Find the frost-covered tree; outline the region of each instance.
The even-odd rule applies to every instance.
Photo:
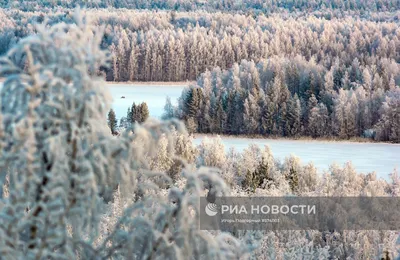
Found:
[[[116,133],[118,121],[117,122],[115,111],[112,109],[111,108],[108,114],[108,125],[112,134],[115,134]]]
[[[137,80],[137,72],[138,68],[137,59],[136,47],[134,44],[132,44],[130,53],[128,63],[128,68],[129,78],[128,76],[129,81],[134,81],[136,78]]]
[[[391,182],[389,190],[392,196],[400,196],[400,177],[396,169],[390,174]]]
[[[148,106],[146,102],[143,102],[139,104],[136,104],[134,101],[131,107],[132,108],[128,108],[127,115],[127,119],[129,124],[132,125],[135,123],[142,123],[146,121],[149,117],[149,111]]]
[[[333,2],[326,0],[304,1],[280,1],[266,0],[264,1],[254,0],[232,1],[234,0],[216,1],[202,1],[186,0],[174,1],[152,0],[147,1],[139,0],[132,0],[128,1],[89,1],[84,4],[91,8],[124,8],[133,9],[168,10],[168,19],[175,24],[178,17],[175,11],[180,10],[189,10],[191,11],[202,8],[213,11],[235,12],[239,11],[248,13],[251,18],[257,14],[269,13],[275,11],[282,11],[286,12],[294,10],[311,12],[309,11],[326,10],[332,14],[339,13],[346,11],[362,10],[371,11],[386,11],[397,10],[399,7],[398,1],[392,0],[385,1],[375,0],[366,1],[338,0]],[[23,1],[0,1],[1,7],[18,7],[24,10],[34,10],[45,7],[49,8],[53,8],[61,6],[65,6],[70,8],[76,5],[83,5],[79,0],[65,0],[61,2],[53,1],[45,1],[37,2],[29,0]],[[381,49],[382,52],[387,52],[388,47]]]
[[[158,141],[164,137],[171,138],[170,123],[148,121],[143,125],[136,125],[134,133],[126,132],[116,139],[111,136],[105,116],[109,108],[110,96],[104,82],[96,75],[97,67],[106,65],[107,55],[99,48],[103,34],[90,26],[77,14],[76,23],[50,26],[38,26],[36,35],[21,40],[1,60],[1,76],[7,77],[1,90],[0,164],[1,188],[5,183],[8,193],[1,192],[0,250],[4,259],[102,259],[151,259],[214,258],[225,259],[240,258],[246,250],[237,239],[225,234],[212,235],[199,230],[196,207],[199,196],[204,190],[203,180],[212,184],[214,189],[224,191],[226,187],[223,181],[205,169],[193,172],[193,168],[185,167],[183,176],[185,184],[165,190],[165,184],[172,182],[166,174],[151,172],[148,157],[156,155]],[[103,199],[107,200],[115,189],[123,195],[115,196],[118,218],[109,222],[102,218],[104,211]],[[129,194],[133,203],[122,210],[117,200]],[[27,62],[26,70],[20,66],[21,59]],[[100,234],[99,223],[104,225]]]
[[[226,160],[225,148],[220,137],[215,138],[209,139],[206,137],[204,138],[201,143],[198,147],[198,155],[197,159],[200,166],[207,166],[219,168],[223,168],[225,164]]]
[[[164,114],[162,116],[163,119],[169,119],[173,118],[175,113],[174,114],[174,110],[175,110],[173,105],[172,105],[170,97],[167,97],[166,99],[166,103],[164,107]]]
[[[255,134],[258,132],[259,120],[259,108],[253,95],[249,94],[244,103],[243,121],[246,129],[246,133],[251,134]]]
[[[339,59],[335,59],[333,66],[328,71],[325,64],[317,64],[314,59],[308,61],[299,56],[292,59],[277,56],[266,60],[257,64],[244,60],[239,64],[234,64],[230,70],[222,71],[218,68],[200,75],[195,83],[183,91],[175,116],[186,121],[189,128],[193,131],[202,133],[258,135],[293,136],[304,135],[314,137],[338,137],[344,139],[356,137],[374,137],[376,132],[373,127],[380,120],[380,109],[385,99],[396,87],[395,77],[386,76],[389,88],[368,89],[364,84],[357,62],[352,62],[352,68],[342,66]],[[364,75],[367,83],[369,70],[378,71],[372,66],[367,66]],[[397,65],[390,64],[389,68],[382,71],[396,71]],[[380,73],[376,72],[377,76],[381,77]]]
[[[285,123],[286,123],[285,134],[288,136],[297,136],[300,134],[301,130],[301,106],[300,101],[296,93],[295,96],[290,99],[288,103],[287,119]]]
[[[149,110],[148,106],[146,102],[142,102],[138,107],[138,122],[141,123],[145,122],[149,117]]]
[[[400,88],[396,87],[389,92],[384,103],[381,108],[381,117],[379,121],[375,127],[376,127],[377,134],[376,137],[378,140],[391,141],[398,143],[400,143]]]
[[[167,137],[166,136],[162,136],[159,141],[157,147],[157,153],[151,164],[151,169],[155,171],[162,172],[168,172],[172,165],[173,161],[173,159],[171,155],[175,154],[173,153],[175,152],[171,151],[172,147]]]

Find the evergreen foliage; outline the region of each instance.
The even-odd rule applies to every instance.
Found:
[[[139,124],[145,122],[149,117],[149,111],[148,106],[146,102],[143,102],[137,105],[136,104],[134,101],[131,107],[132,108],[128,108],[127,114],[127,118],[126,116],[129,125],[133,126],[133,124],[137,123]]]
[[[115,111],[112,109],[111,108],[108,114],[108,125],[110,129],[110,130],[113,135],[116,134],[117,130],[117,128],[118,120],[117,122]]]
[[[380,141],[386,141],[399,142],[397,131],[399,123],[399,89],[394,80],[387,82],[387,92],[379,79],[376,83],[368,81],[368,72],[364,74],[366,83],[360,82],[350,82],[351,78],[358,80],[362,78],[360,72],[351,72],[354,76],[348,77],[349,82],[335,86],[335,74],[312,61],[307,61],[300,57],[292,60],[285,58],[274,57],[258,64],[243,60],[241,64],[235,64],[232,69],[220,72],[219,68],[204,73],[188,88],[183,91],[181,99],[177,108],[168,109],[175,112],[175,117],[185,121],[191,132],[223,134],[277,136],[290,137],[309,136],[315,138],[337,137],[343,139],[365,136],[365,133],[373,132],[368,136],[373,136]],[[294,83],[297,77],[303,78],[300,84]],[[375,88],[370,88],[369,84],[380,86]],[[214,81],[209,80],[209,76],[214,77]],[[295,67],[297,72],[293,75]],[[233,82],[232,78],[238,79]]]
[[[123,1],[105,0],[82,2],[77,0],[51,1],[34,1],[30,0],[20,1],[4,1],[0,2],[2,8],[8,7],[17,8],[24,10],[35,10],[43,8],[54,8],[59,6],[72,8],[79,6],[93,8],[117,8],[140,9],[171,10],[170,15],[170,19],[171,23],[176,23],[176,10],[186,11],[193,10],[204,9],[210,11],[241,12],[245,12],[252,16],[262,13],[269,13],[283,10],[286,11],[293,11],[297,10],[304,11],[309,11],[330,10],[331,12],[351,10],[370,11],[387,11],[400,9],[399,3],[394,0],[370,0],[366,1],[344,0],[331,1],[325,0],[306,1],[306,0],[293,1],[289,0],[280,0],[276,1],[270,0],[261,1],[257,0],[248,0],[236,1],[232,0],[218,1],[188,0],[172,0],[168,1],[158,0],[151,0],[147,1],[139,0],[129,0]]]
[[[397,0],[385,1],[378,0],[356,1],[358,5],[366,5],[365,9],[346,9],[346,4],[336,5],[327,0],[324,7],[311,12],[309,1],[294,1],[299,5],[309,8],[294,9],[289,12],[275,7],[279,4],[293,6],[293,1],[284,0],[266,4],[268,8],[262,13],[253,16],[245,12],[209,12],[205,9],[182,10],[174,13],[175,18],[171,21],[171,11],[112,9],[101,8],[87,9],[84,13],[94,21],[95,26],[105,26],[105,34],[102,40],[102,48],[108,48],[111,54],[111,65],[100,69],[108,81],[177,81],[194,80],[208,70],[207,85],[215,82],[214,68],[219,66],[222,70],[232,68],[243,60],[253,61],[257,64],[277,55],[281,58],[294,59],[299,56],[310,62],[324,67],[325,71],[331,71],[332,90],[347,89],[353,87],[355,82],[360,84],[365,79],[371,89],[382,88],[387,91],[392,77],[398,86],[400,80],[398,64],[400,37],[398,29]],[[72,23],[72,16],[66,0],[59,2],[65,7],[33,9],[45,5],[51,6],[51,2],[13,1],[9,8],[0,10],[0,54],[4,54],[23,37],[35,34],[34,25],[46,17],[51,25],[60,22]],[[297,92],[298,98],[308,100],[312,93],[320,100],[325,73],[289,63],[289,67],[280,78],[288,77],[287,86],[293,96]],[[250,77],[240,80],[235,72],[229,77],[232,85],[254,85],[256,90],[264,87],[259,81],[266,82],[255,73],[257,66],[249,66]],[[376,2],[393,2],[385,9],[376,8]],[[197,1],[192,1],[190,9],[195,8]],[[215,3],[220,1],[203,1],[207,4]],[[185,2],[172,0],[177,4]],[[135,1],[114,1],[131,3]]]

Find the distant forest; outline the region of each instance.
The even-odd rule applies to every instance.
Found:
[[[302,56],[291,59],[274,57],[257,64],[253,62],[244,61],[240,64],[235,64],[232,69],[223,71],[219,68],[203,73],[196,83],[183,91],[178,107],[173,107],[168,99],[165,108],[165,118],[177,117],[185,121],[188,128],[191,132],[226,134],[233,135],[254,135],[290,137],[309,136],[314,138],[321,137],[337,137],[341,139],[360,137],[374,138],[380,141],[400,142],[400,88],[396,86],[393,75],[385,84],[379,73],[372,77],[368,69],[361,70],[357,61],[347,70],[341,67],[338,58],[329,71],[312,61],[306,61]]]
[[[191,131],[205,133],[244,134],[257,135],[330,137],[348,138],[364,136],[382,141],[400,142],[400,31],[398,10],[399,1],[204,1],[123,1],[107,2],[97,1],[98,7],[110,7],[86,9],[84,14],[98,26],[104,26],[105,34],[102,41],[102,47],[110,52],[110,66],[101,70],[108,81],[197,81],[190,89],[184,92],[177,108],[168,103],[165,118],[173,116],[184,120]],[[34,24],[44,22],[46,16],[50,25],[60,22],[70,23],[73,19],[73,8],[56,7],[57,2],[41,2],[31,6],[26,1],[3,3],[6,8],[0,11],[0,54],[4,53],[21,38],[35,33]],[[111,7],[148,8],[158,10],[139,10],[117,9]],[[76,3],[63,1],[63,6],[71,7]],[[241,8],[241,12],[236,13],[224,10],[235,10]],[[210,9],[225,11],[211,13]]]
[[[94,0],[90,1],[68,0],[44,0],[40,1],[30,0],[18,1],[6,0],[2,0],[0,4],[3,8],[7,7],[16,8],[23,10],[33,10],[46,7],[50,8],[62,6],[63,7],[73,8],[77,6],[81,6],[91,8],[116,8],[139,9],[154,9],[169,10],[190,11],[202,9],[210,11],[226,11],[235,12],[239,11],[268,12],[274,12],[280,10],[294,11],[297,10],[309,11],[325,9],[352,10],[381,11],[385,11],[396,10],[400,8],[400,4],[398,0],[313,0],[222,0]]]
[[[239,63],[243,60],[253,61],[257,63],[274,56],[291,58],[300,56],[329,70],[338,59],[343,72],[354,66],[358,66],[362,73],[366,68],[373,78],[376,73],[385,82],[389,82],[392,75],[396,82],[400,82],[398,65],[399,59],[400,33],[397,13],[384,12],[363,14],[358,11],[342,11],[329,9],[308,14],[304,12],[261,14],[257,15],[251,14],[211,13],[203,11],[189,12],[161,11],[143,11],[120,9],[89,9],[84,12],[95,24],[105,26],[105,33],[102,46],[111,52],[111,66],[103,71],[106,75],[108,81],[177,81],[194,80],[202,73],[217,67],[224,69],[231,68],[234,63]],[[60,22],[70,23],[73,19],[73,10],[61,7],[42,11],[22,11],[18,9],[0,9],[0,54],[3,54],[21,38],[35,33],[34,24],[43,22],[46,15],[50,25]]]

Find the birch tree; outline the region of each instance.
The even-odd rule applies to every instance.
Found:
[[[222,192],[226,191],[226,183],[205,168],[195,173],[189,167],[184,169],[185,185],[165,190],[165,183],[172,182],[166,174],[151,172],[148,157],[156,156],[157,144],[162,137],[171,138],[170,129],[172,123],[180,131],[184,131],[181,124],[172,122],[163,123],[148,121],[143,125],[135,125],[135,134],[124,132],[120,138],[113,138],[110,133],[105,116],[110,106],[110,95],[103,81],[96,73],[98,66],[107,66],[107,54],[100,49],[102,33],[90,26],[76,13],[76,24],[57,24],[52,26],[38,25],[37,34],[20,41],[0,60],[1,76],[6,77],[1,93],[0,155],[0,187],[7,186],[7,193],[1,192],[0,250],[3,258],[12,259],[123,259],[133,259],[232,258],[239,258],[246,252],[247,246],[242,247],[238,240],[226,234],[212,236],[208,233],[199,230],[197,218],[199,213],[196,209],[198,199],[205,186],[203,180]],[[128,195],[134,198],[131,205],[124,209],[116,221],[105,228],[109,232],[99,233],[103,203],[112,192],[118,189],[124,197]],[[24,58],[28,64],[26,70],[18,64]]]

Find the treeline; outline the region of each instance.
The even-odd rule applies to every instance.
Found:
[[[338,137],[344,139],[363,136],[383,141],[400,142],[400,89],[396,84],[399,75],[397,70],[389,72],[388,67],[398,68],[398,64],[379,63],[372,66],[361,66],[357,60],[347,70],[337,58],[330,70],[312,61],[307,61],[300,56],[293,59],[274,57],[257,64],[247,61],[234,65],[232,69],[223,71],[219,68],[203,73],[194,85],[184,90],[177,108],[173,108],[167,100],[165,117],[175,116],[185,121],[189,130],[193,132],[238,135],[254,135],[296,137],[301,136],[322,137]]]
[[[100,10],[92,9],[86,11],[88,17],[97,25],[105,25],[105,35],[101,46],[110,50],[111,62],[109,69],[102,68],[108,81],[176,81],[195,80],[200,74],[217,66],[223,69],[231,68],[233,64],[244,60],[251,60],[257,63],[269,57],[276,56],[292,58],[298,55],[323,66],[329,70],[334,64],[335,60],[339,59],[342,70],[347,70],[354,65],[364,67],[383,63],[391,65],[385,69],[398,76],[398,65],[400,61],[400,36],[396,13],[372,13],[363,18],[356,12],[345,12],[340,15],[328,11],[308,14],[299,13],[258,15],[198,12],[167,12],[119,10]],[[44,22],[44,15],[48,16],[49,23],[63,22],[70,23],[73,17],[73,12],[67,8],[45,12],[24,12],[17,10],[0,10],[0,54],[5,52],[22,37],[35,33],[33,24]]]
[[[41,8],[67,7],[72,8],[79,6],[94,8],[106,8],[110,7],[117,8],[140,9],[182,10],[187,11],[202,9],[213,11],[224,11],[228,12],[232,11],[261,12],[271,12],[283,9],[288,11],[299,10],[308,11],[324,9],[341,10],[350,10],[379,11],[396,10],[400,8],[399,2],[395,0],[367,0],[363,1],[353,0],[316,0],[312,1],[304,0],[243,0],[239,1],[235,0],[177,0],[110,0],[88,1],[69,0],[57,1],[48,0],[36,1],[28,0],[20,1],[2,0],[0,6],[3,8],[9,7],[14,8],[18,8],[22,10],[35,10]]]

